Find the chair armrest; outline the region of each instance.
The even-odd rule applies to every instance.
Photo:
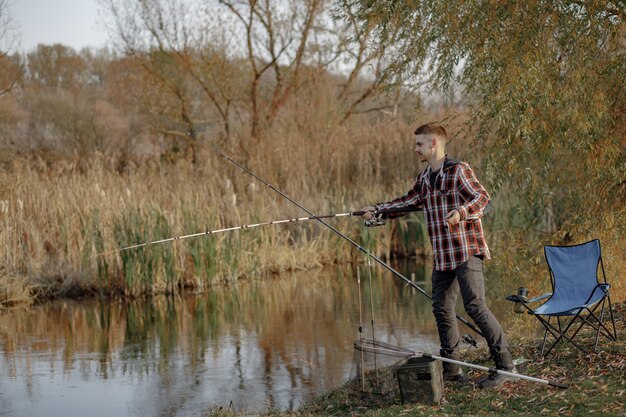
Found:
[[[530,299],[523,298],[516,294],[507,296],[506,300],[513,302],[530,303],[538,301],[546,298],[551,296],[553,294],[551,293],[547,293],[540,296]]]
[[[600,283],[596,285],[585,303],[586,305],[591,300],[595,293],[598,289],[602,290],[607,297],[608,293],[608,292],[611,286],[610,284],[606,283]]]
[[[527,300],[528,303],[536,302],[546,298],[551,297],[553,293],[549,292],[551,293],[546,293],[537,297]]]

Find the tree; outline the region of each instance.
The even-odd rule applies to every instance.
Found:
[[[234,130],[238,129],[240,149],[244,155],[249,155],[266,133],[271,131],[277,120],[315,78],[330,79],[329,72],[337,73],[336,100],[339,119],[345,121],[356,113],[385,109],[379,104],[370,104],[382,87],[388,62],[381,50],[369,48],[373,30],[360,30],[356,21],[344,22],[333,18],[328,0],[302,0],[294,3],[280,0],[246,1],[217,0],[199,3],[190,1],[136,0],[132,1],[100,0],[109,17],[109,26],[123,53],[140,58],[146,72],[160,87],[161,92],[179,105],[166,111],[183,121],[191,131],[202,126],[213,126],[212,132],[231,138]]]
[[[27,54],[26,64],[27,70],[27,78],[30,85],[39,89],[56,90],[68,90],[79,91],[90,82],[90,75],[87,71],[86,62],[73,48],[59,44],[49,45],[39,44],[35,50]]]
[[[399,31],[398,42],[387,50],[395,56],[393,71],[395,82],[409,78],[426,81],[433,90],[448,94],[461,92],[471,103],[468,130],[483,147],[486,154],[484,170],[493,188],[504,185],[514,188],[525,211],[543,213],[550,209],[555,215],[555,227],[563,232],[577,230],[587,235],[601,222],[602,214],[614,211],[624,213],[623,203],[626,199],[626,144],[624,133],[626,126],[626,105],[625,12],[623,2],[546,0],[496,2],[492,1],[372,1],[341,2],[346,20],[356,15],[363,27],[374,25],[382,40],[389,31]],[[541,222],[542,214],[534,216],[534,223]]]
[[[0,96],[7,94],[16,84],[21,75],[21,61],[18,55],[12,53],[16,48],[18,40],[17,33],[13,25],[13,21],[9,11],[9,5],[6,0],[0,0]]]

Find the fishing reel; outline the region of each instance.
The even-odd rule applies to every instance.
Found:
[[[463,336],[463,341],[471,347],[478,348],[478,346],[477,342],[474,338],[474,337],[467,333],[466,332]]]
[[[365,220],[364,225],[367,227],[371,227],[382,226],[386,224],[385,220],[381,218],[383,213],[377,212],[373,212],[374,218],[370,220]]]

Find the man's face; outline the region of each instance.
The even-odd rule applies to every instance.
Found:
[[[435,152],[436,144],[436,140],[434,134],[420,134],[416,135],[415,152],[422,162],[427,162],[431,159]]]

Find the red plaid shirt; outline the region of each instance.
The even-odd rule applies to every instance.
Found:
[[[420,174],[412,188],[404,195],[389,202],[376,204],[376,210],[385,210],[399,208],[423,209],[434,255],[434,269],[440,271],[453,270],[466,261],[473,255],[482,255],[486,259],[490,259],[490,255],[483,232],[480,218],[489,202],[490,196],[479,182],[471,168],[467,163],[454,161],[446,157],[444,164],[437,174],[433,188],[431,188],[430,181],[431,170],[430,166]],[[446,216],[454,209],[458,210],[461,220],[457,225],[449,226],[445,220]],[[397,217],[392,214],[385,217]]]

